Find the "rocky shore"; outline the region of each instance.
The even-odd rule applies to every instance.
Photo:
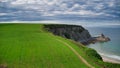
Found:
[[[110,41],[110,38],[105,36],[106,35],[102,34],[96,37],[92,37],[95,39],[91,41],[91,43],[102,42],[106,42]]]

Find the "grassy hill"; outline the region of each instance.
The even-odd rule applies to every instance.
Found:
[[[0,68],[91,68],[82,61],[75,53],[75,52],[70,49],[71,46],[78,54],[86,60],[88,64],[89,64],[95,68],[119,68],[120,66],[120,65],[116,64],[102,62],[101,58],[97,53],[97,52],[92,49],[86,47],[79,43],[57,36],[56,36],[44,29],[44,25],[38,24],[0,24]],[[68,47],[69,45],[70,47]]]

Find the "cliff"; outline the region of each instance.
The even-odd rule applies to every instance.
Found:
[[[45,25],[45,28],[49,31],[56,35],[61,36],[65,38],[74,40],[75,41],[80,42],[84,44],[88,44],[89,40],[92,38],[88,31],[89,30],[87,30],[81,26],[75,25]]]

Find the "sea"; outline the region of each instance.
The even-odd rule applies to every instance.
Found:
[[[100,26],[102,27],[87,27],[88,30],[92,36],[96,36],[101,34],[102,33],[106,36],[110,38],[111,40],[112,41],[101,43],[97,43],[88,45],[89,48],[93,48],[94,49],[101,55],[111,58],[118,60],[120,60],[120,26],[116,26],[104,27]]]

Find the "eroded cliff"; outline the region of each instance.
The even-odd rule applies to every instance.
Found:
[[[45,28],[49,31],[56,35],[61,36],[65,38],[74,40],[78,42],[80,42],[84,44],[87,44],[91,38],[91,36],[89,32],[87,31],[89,30],[87,30],[81,26],[79,25],[80,26],[76,25],[45,25]]]

